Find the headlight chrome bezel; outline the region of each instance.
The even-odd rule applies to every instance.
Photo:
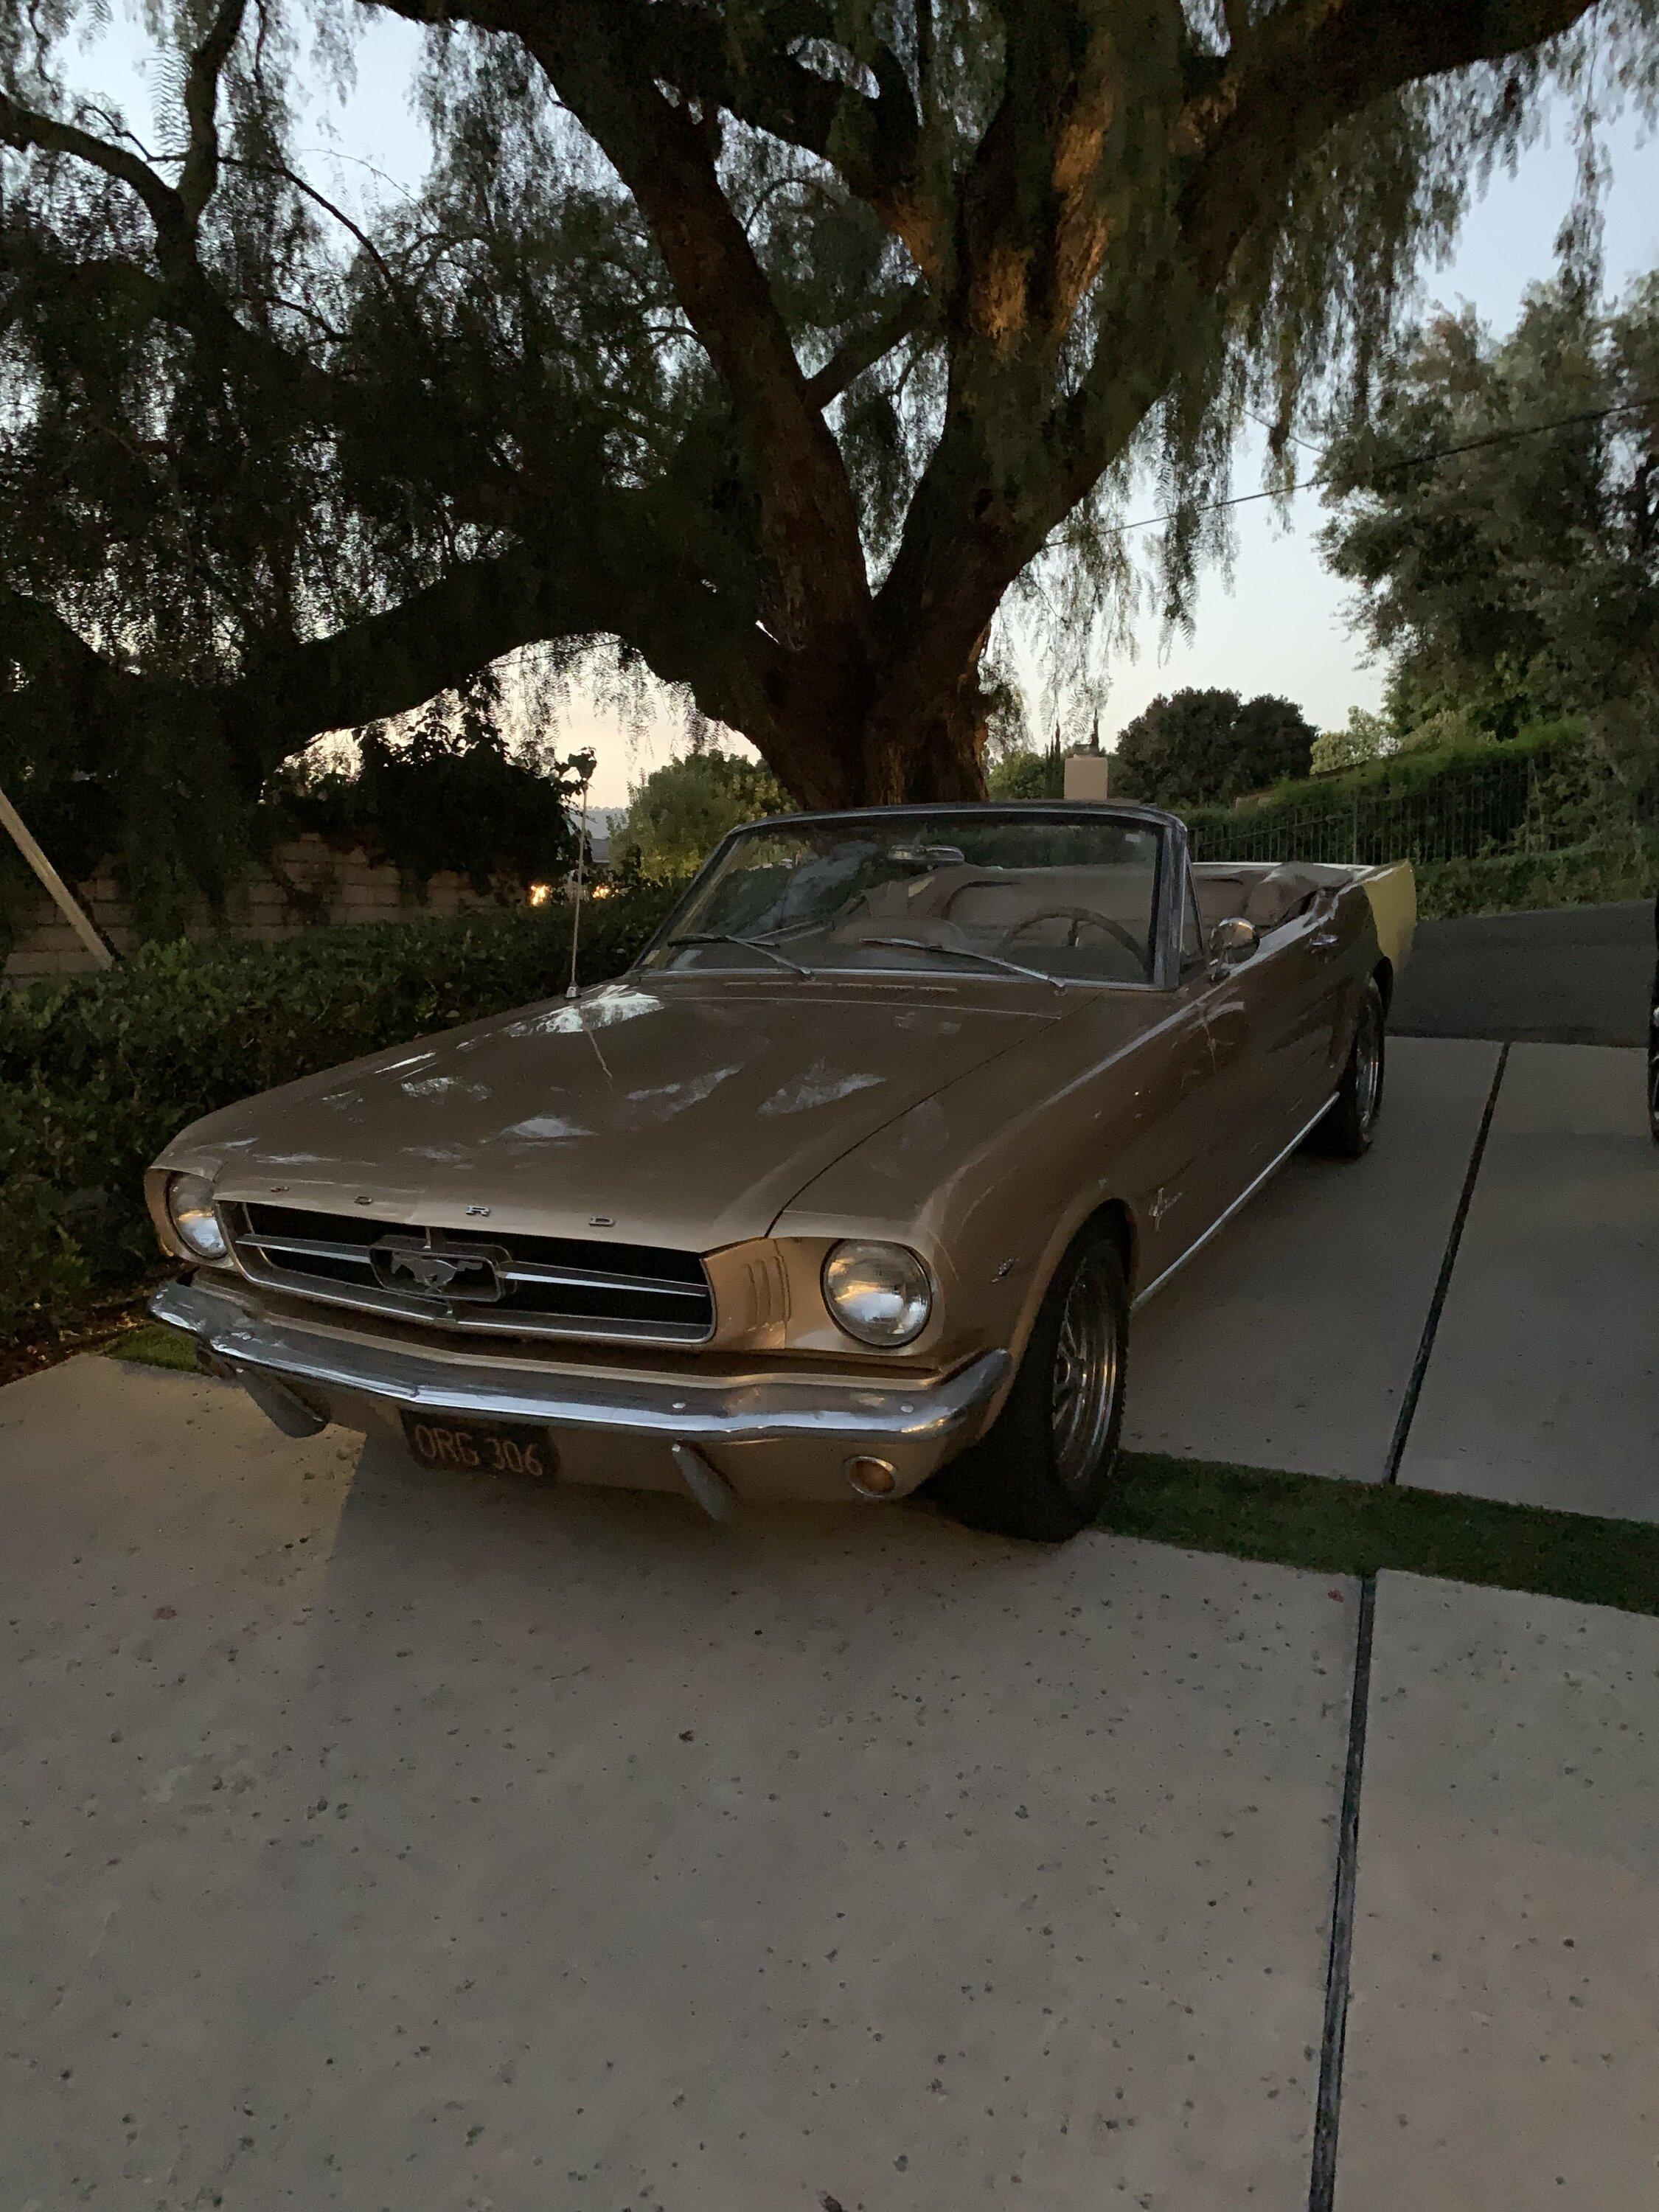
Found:
[[[165,1208],[167,1223],[185,1256],[204,1264],[217,1264],[228,1259],[228,1243],[213,1201],[213,1186],[210,1177],[189,1173],[174,1173],[169,1176],[165,1189]]]
[[[921,1256],[908,1247],[878,1239],[851,1238],[837,1241],[824,1255],[819,1279],[826,1309],[838,1328],[858,1344],[874,1350],[897,1350],[915,1342],[933,1318],[937,1297],[932,1273]],[[899,1308],[890,1322],[849,1309],[851,1298],[896,1299]],[[842,1272],[861,1265],[867,1278],[878,1275],[884,1264],[890,1271],[890,1281],[836,1290],[838,1265]]]

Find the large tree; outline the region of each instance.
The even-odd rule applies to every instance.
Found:
[[[1659,753],[1659,275],[1646,277],[1614,308],[1572,278],[1533,289],[1512,332],[1498,337],[1469,313],[1442,316],[1407,337],[1380,380],[1369,416],[1329,450],[1328,499],[1337,511],[1322,541],[1333,568],[1356,585],[1356,626],[1390,669],[1392,708],[1401,729],[1449,711],[1503,738],[1531,717],[1575,710],[1645,728],[1650,757]]]
[[[1062,628],[1122,580],[1119,501],[1146,473],[1178,515],[1164,542],[1164,583],[1177,608],[1243,416],[1267,412],[1282,440],[1307,396],[1366,368],[1424,248],[1443,243],[1468,191],[1528,136],[1552,82],[1591,108],[1609,87],[1650,91],[1653,0],[153,0],[171,106],[152,138],[72,86],[77,36],[99,0],[11,0],[0,22],[0,676],[14,751],[26,750],[43,801],[70,775],[83,842],[123,824],[135,868],[163,851],[188,807],[198,858],[236,799],[316,734],[407,712],[520,647],[555,665],[601,639],[751,739],[787,788],[812,804],[978,793],[989,629],[1009,588],[1047,554],[1044,605]],[[377,9],[422,25],[434,163],[416,196],[349,208],[323,191],[298,148],[295,76],[342,58]]]

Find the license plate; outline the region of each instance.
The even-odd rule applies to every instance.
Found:
[[[546,1430],[522,1423],[429,1417],[405,1410],[401,1417],[409,1451],[422,1466],[454,1472],[492,1474],[532,1479],[550,1480],[557,1471],[557,1455]]]

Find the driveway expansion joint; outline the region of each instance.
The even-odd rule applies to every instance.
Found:
[[[1362,1579],[1358,1612],[1353,1683],[1334,1891],[1319,2080],[1316,2100],[1308,2212],[1334,2212],[1346,2027],[1350,1998],[1360,1811],[1373,1655],[1376,1595],[1376,1577],[1370,1573]],[[1395,1485],[1431,1358],[1495,1112],[1510,1048],[1506,1042],[1500,1049],[1421,1336],[1393,1434],[1382,1479],[1383,1485]]]

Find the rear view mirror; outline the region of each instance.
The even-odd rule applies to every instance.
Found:
[[[1256,948],[1258,935],[1255,926],[1241,917],[1231,916],[1218,921],[1212,928],[1210,939],[1210,951],[1214,959],[1224,964],[1234,964],[1249,957]]]

